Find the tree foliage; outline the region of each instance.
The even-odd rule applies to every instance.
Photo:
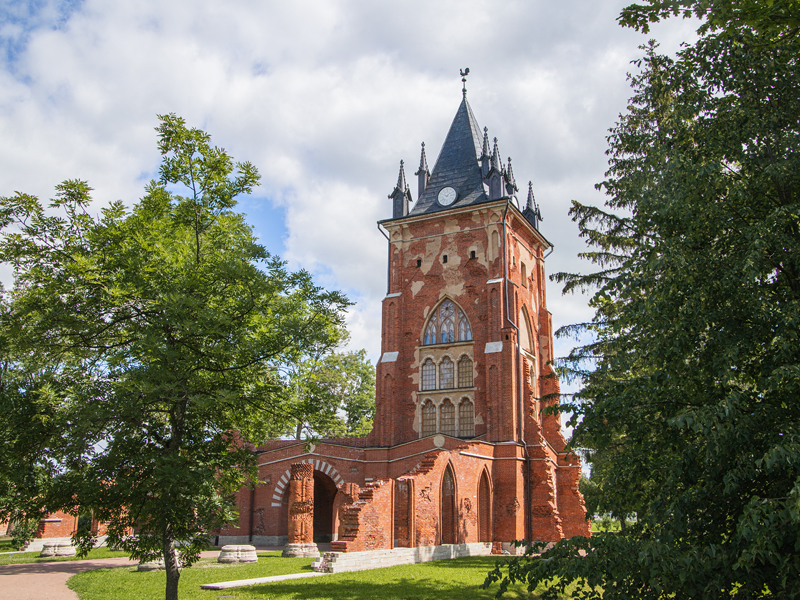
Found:
[[[284,433],[294,435],[296,439],[359,437],[367,435],[371,431],[375,410],[375,369],[367,357],[365,349],[355,352],[329,352],[307,356],[290,368],[286,375],[293,414],[299,416],[292,430]]]
[[[593,288],[594,321],[576,329],[593,333],[595,341],[573,351],[567,364],[584,386],[567,407],[576,413],[574,445],[588,448],[603,468],[602,488],[617,511],[636,511],[639,520],[625,532],[563,541],[543,554],[543,560],[516,560],[492,573],[487,581],[528,581],[533,587],[545,581],[551,586],[543,598],[554,598],[572,582],[578,582],[577,598],[797,598],[800,592],[800,371],[800,45],[789,24],[771,26],[767,32],[730,20],[722,7],[747,6],[754,18],[770,19],[773,11],[794,4],[777,2],[694,2],[712,24],[696,44],[686,47],[673,59],[660,55],[651,43],[631,80],[635,96],[609,138],[610,169],[601,187],[609,195],[604,209],[574,203],[571,212],[592,249],[583,255],[601,268],[588,275],[558,274],[568,289]],[[663,8],[678,3],[650,3]]]
[[[279,370],[310,346],[337,344],[348,300],[339,293],[320,290],[305,271],[291,273],[260,246],[241,215],[233,212],[238,194],[249,193],[260,177],[251,163],[235,163],[225,151],[211,145],[209,136],[174,115],[163,115],[157,130],[162,162],[159,181],[148,184],[143,198],[130,211],[119,201],[103,209],[97,218],[89,215],[90,187],[81,180],[64,181],[48,209],[34,197],[21,193],[0,200],[0,218],[3,229],[0,256],[14,268],[15,288],[5,293],[2,408],[13,420],[2,428],[3,495],[26,500],[22,510],[93,510],[96,518],[108,524],[109,542],[141,559],[163,556],[167,567],[167,599],[176,598],[179,573],[175,546],[184,567],[195,561],[210,531],[237,521],[234,493],[256,474],[252,444],[262,442],[276,424],[296,419],[287,409]],[[91,532],[80,530],[76,536],[84,551],[92,546]]]

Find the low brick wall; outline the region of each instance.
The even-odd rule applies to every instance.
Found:
[[[476,542],[476,543],[458,544],[409,548],[398,548],[387,550],[379,550],[356,552],[326,552],[314,566],[315,572],[332,573],[366,570],[385,567],[473,556],[486,556],[491,554],[491,543]]]

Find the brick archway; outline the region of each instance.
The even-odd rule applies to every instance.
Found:
[[[332,479],[338,488],[345,482],[337,470],[330,464],[323,460],[310,458],[298,462],[310,463],[314,465],[314,470],[323,473]],[[288,483],[290,475],[290,469],[287,469],[276,485],[272,498],[272,507],[280,507],[286,487]]]

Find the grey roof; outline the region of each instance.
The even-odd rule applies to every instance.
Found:
[[[425,190],[408,215],[426,214],[488,201],[488,189],[484,186],[480,163],[482,152],[482,141],[481,130],[469,104],[464,96],[452,123]],[[442,207],[436,201],[439,191],[446,186],[454,187],[458,193],[457,201],[449,207]]]

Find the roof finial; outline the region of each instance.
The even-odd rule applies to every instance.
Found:
[[[499,172],[501,171],[501,161],[499,152],[498,147],[498,141],[496,136],[494,139],[494,146],[492,156],[492,168]]]
[[[470,70],[469,68],[464,68],[466,69],[460,70],[460,74],[462,78],[462,82],[463,84],[462,89],[463,97],[466,98],[466,92],[467,94],[466,85],[466,78],[469,74]]]
[[[483,147],[482,150],[482,157],[489,157],[490,153],[488,133],[488,128],[484,127]]]
[[[422,142],[421,147],[421,155],[419,168],[415,175],[420,175],[420,173],[425,172],[429,175],[429,171],[426,157],[425,148],[425,144],[426,143]]]
[[[400,169],[398,178],[397,187],[401,192],[405,192],[407,189],[407,185],[404,172],[404,162],[402,159],[400,162]]]
[[[529,181],[529,187],[528,191],[527,204],[526,208],[528,209],[535,210],[535,199],[533,190],[532,185],[532,181]]]
[[[511,161],[511,157],[508,158],[507,179],[507,190],[509,194],[513,196],[514,192],[518,191],[513,172]]]

